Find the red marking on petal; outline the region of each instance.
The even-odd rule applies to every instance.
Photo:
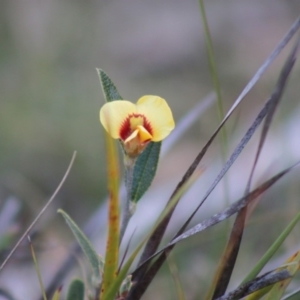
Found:
[[[152,127],[150,123],[144,115],[140,114],[132,113],[134,114],[130,114],[123,122],[120,129],[119,133],[121,140],[125,141],[136,128],[131,128],[130,119],[133,118],[137,118],[141,117],[143,119],[143,123],[142,126],[152,135],[153,135],[153,131]]]
[[[144,127],[152,136],[153,134],[153,130],[150,122],[143,116],[144,122]]]
[[[122,124],[120,130],[120,137],[122,141],[126,140],[126,139],[132,132],[131,128],[130,127],[130,116],[128,116]]]

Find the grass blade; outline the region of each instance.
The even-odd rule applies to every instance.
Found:
[[[211,75],[215,91],[216,91],[217,99],[217,109],[219,122],[221,122],[224,116],[224,112],[220,85],[217,69],[214,54],[212,41],[210,32],[207,19],[204,5],[203,0],[199,0],[199,4],[202,18],[205,36],[206,44]],[[227,136],[225,127],[224,127],[221,132],[222,138],[222,149],[223,159],[225,160],[226,155],[227,141]]]
[[[248,93],[254,86],[262,76],[267,69],[277,57],[285,47],[290,41],[297,31],[299,30],[300,26],[300,15],[292,25],[289,30],[265,61],[257,71],[248,83],[236,100],[231,108],[226,115],[223,121],[221,122],[224,122],[232,113]]]

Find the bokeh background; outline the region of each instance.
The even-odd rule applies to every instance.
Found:
[[[12,230],[18,236],[31,221],[54,191],[63,176],[74,150],[79,151],[71,173],[51,208],[36,227],[38,251],[41,255],[41,269],[47,283],[63,256],[58,249],[67,249],[73,239],[56,211],[58,207],[65,209],[82,226],[102,202],[106,194],[104,139],[98,116],[100,107],[104,102],[96,68],[102,68],[112,78],[123,98],[135,101],[144,94],[159,95],[168,100],[177,122],[213,89],[198,2],[194,0],[108,1],[52,0],[13,0],[0,2],[0,204],[2,208],[9,197],[14,197],[20,210]],[[214,1],[205,2],[226,112],[248,81],[282,38],[299,14],[300,5],[298,0],[282,1],[276,0],[254,1]],[[299,62],[297,63],[274,124],[261,164],[260,179],[273,174],[300,158]],[[159,188],[156,197],[164,197],[164,202],[187,167],[219,123],[215,107],[211,107],[172,149],[162,162],[152,189]],[[195,238],[178,249],[178,262],[185,288],[192,297],[201,294],[200,281],[203,286],[209,282],[209,275],[213,272],[221,247],[215,240],[222,240],[222,232],[212,230],[200,241]],[[294,172],[277,191],[278,203],[270,213],[270,199],[252,224],[247,249],[254,252],[252,264],[266,249],[258,247],[262,241],[255,240],[257,228],[268,233],[272,231],[268,224],[275,218],[281,220],[283,227],[299,207],[299,172]],[[286,49],[247,97],[228,125],[229,151],[232,150],[272,90],[287,53]],[[16,299],[36,299],[40,293],[26,242],[0,276],[0,286],[9,290]],[[239,196],[247,177],[256,144],[253,142],[237,164],[228,180],[233,201]],[[213,179],[221,165],[219,144],[215,143],[205,159],[206,172],[201,192]],[[144,299],[174,299],[175,294],[166,292],[174,289],[171,276],[165,276],[150,289]],[[194,258],[185,259],[195,246],[203,247]],[[289,242],[291,247],[295,246],[300,234],[299,230]],[[222,203],[212,204],[208,213],[222,207]],[[241,259],[241,270],[249,268],[246,261]],[[33,275],[28,277],[28,266]],[[98,250],[103,249],[99,241]],[[279,232],[275,229],[273,237]]]

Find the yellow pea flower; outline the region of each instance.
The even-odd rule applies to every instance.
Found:
[[[100,121],[105,129],[112,138],[121,140],[125,151],[129,157],[135,157],[142,152],[150,141],[157,142],[162,140],[168,136],[175,126],[173,116],[170,108],[165,100],[159,96],[146,95],[139,99],[136,104],[125,100],[117,100],[104,104],[100,111]]]

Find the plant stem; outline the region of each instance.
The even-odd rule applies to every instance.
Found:
[[[125,177],[126,197],[125,202],[122,208],[122,222],[120,234],[120,244],[122,240],[129,222],[135,210],[135,206],[132,202],[131,200],[132,192],[133,174],[135,162],[135,159],[125,156],[124,162],[125,168]]]

